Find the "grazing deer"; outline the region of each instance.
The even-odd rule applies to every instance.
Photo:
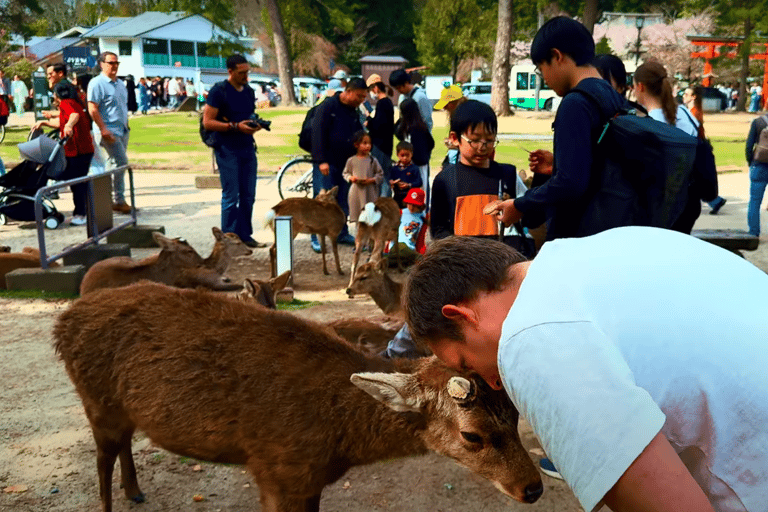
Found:
[[[305,198],[289,198],[282,201],[269,210],[265,218],[264,227],[270,227],[274,231],[274,217],[279,216],[291,216],[293,237],[295,238],[299,233],[314,234],[318,235],[320,239],[324,274],[329,275],[326,264],[326,253],[325,236],[330,238],[338,275],[343,275],[340,265],[337,243],[337,238],[346,223],[346,216],[336,201],[338,186],[334,186],[330,191],[321,190],[315,199]],[[270,249],[270,259],[272,276],[276,275],[276,246],[274,242]]]
[[[235,257],[251,255],[253,252],[240,238],[236,233],[223,233],[220,228],[213,226],[212,231],[215,239],[215,243],[211,253],[208,257],[203,260],[203,265],[216,271],[223,275]]]
[[[115,288],[134,283],[140,280],[148,280],[172,286],[189,288],[201,286],[215,290],[241,290],[241,285],[232,283],[215,270],[205,266],[202,258],[187,242],[180,238],[170,239],[157,232],[152,235],[161,248],[159,253],[137,261],[127,257],[114,257],[97,262],[86,273],[81,283],[80,294],[82,296],[101,288]]]
[[[236,295],[239,300],[246,301],[258,304],[270,309],[277,309],[276,302],[276,295],[280,290],[284,289],[291,277],[291,271],[289,270],[276,277],[272,278],[267,281],[257,280],[245,279],[243,286],[243,290]]]
[[[364,355],[321,325],[281,311],[275,311],[203,291],[177,289],[143,281],[123,290],[103,289],[77,300],[59,318],[54,329],[55,346],[80,397],[97,445],[97,468],[103,512],[112,511],[112,473],[119,456],[124,495],[135,502],[145,501],[137,481],[130,443],[135,429],[143,430],[153,443],[180,455],[207,461],[246,465],[260,489],[261,510],[265,512],[318,512],[322,489],[340,478],[353,466],[435,450],[492,481],[499,490],[522,502],[534,503],[543,492],[541,477],[521,443],[517,429],[518,413],[505,391],[493,391],[478,375],[460,375],[434,358],[391,361]]]
[[[354,253],[350,276],[349,288],[354,280],[356,270],[360,254],[372,239],[374,244],[369,261],[375,263],[381,261],[385,243],[389,240],[394,240],[393,246],[398,264],[398,269],[402,270],[399,252],[398,236],[401,213],[396,201],[389,197],[381,197],[375,201],[366,204],[358,219]]]
[[[353,298],[357,294],[369,294],[386,315],[403,316],[403,311],[401,302],[402,288],[402,283],[394,281],[388,276],[385,270],[386,260],[382,260],[378,263],[369,262],[358,267],[346,292],[349,298]]]
[[[0,251],[0,289],[6,289],[5,274],[21,268],[41,268],[40,255],[39,250],[31,247],[24,247],[20,253],[14,253],[10,252],[10,247],[8,251]],[[59,263],[51,262],[48,267],[59,267]]]

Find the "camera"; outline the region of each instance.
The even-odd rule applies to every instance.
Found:
[[[270,131],[271,121],[262,119],[256,112],[248,119],[247,125],[253,128],[259,127],[268,131]]]

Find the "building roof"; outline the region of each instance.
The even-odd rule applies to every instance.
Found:
[[[403,64],[409,61],[401,56],[383,56],[365,56],[359,59],[359,62],[364,63],[374,62],[379,63]]]
[[[172,12],[168,13],[153,11],[148,11],[140,15],[129,18],[109,18],[104,22],[91,29],[81,36],[85,38],[114,37],[137,37],[144,33],[151,31],[189,16],[183,12]]]
[[[42,60],[53,54],[61,51],[65,48],[74,44],[83,41],[79,38],[64,38],[58,39],[54,38],[50,38],[36,44],[28,46],[27,51],[29,54],[33,54],[37,60]]]

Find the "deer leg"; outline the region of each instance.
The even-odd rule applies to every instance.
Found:
[[[276,277],[276,243],[273,243],[269,250],[270,262],[271,276],[269,277]]]
[[[329,275],[326,264],[326,252],[325,235],[319,235],[320,237],[321,247],[321,251],[323,266],[323,271],[324,275]],[[334,248],[335,246],[335,238],[334,240]]]
[[[260,497],[261,507],[263,512],[319,512],[320,494],[307,498],[296,496],[287,495],[278,491],[265,491],[260,488]]]
[[[120,443],[104,435],[99,431],[94,428],[94,436],[97,446],[97,470],[99,481],[100,495],[102,503],[102,512],[112,512],[112,479],[115,462],[121,449]]]
[[[363,240],[359,237],[359,233],[360,227],[358,227],[358,237],[356,237],[356,241],[355,248],[353,254],[353,264],[352,262],[350,281],[347,288],[351,288],[353,282],[356,269],[359,261],[360,253],[363,247]]]
[[[121,471],[121,480],[126,498],[136,503],[141,503],[145,502],[145,497],[139,487],[136,475],[136,471],[131,449],[131,438],[133,431],[126,432],[122,441],[122,448],[120,449],[119,456]]]
[[[339,275],[344,275],[340,265],[340,262],[338,252],[338,245],[337,238],[339,237],[335,236],[337,237],[332,237],[331,241],[333,252],[335,258],[336,268]]]

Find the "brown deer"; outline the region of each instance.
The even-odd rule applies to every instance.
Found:
[[[401,302],[402,284],[391,279],[385,271],[386,259],[378,263],[370,262],[364,264],[357,268],[350,285],[346,290],[348,297],[352,298],[357,294],[369,294],[386,315],[403,316],[403,311]]]
[[[287,198],[276,205],[266,214],[264,226],[269,227],[274,231],[274,217],[279,216],[291,216],[293,235],[294,239],[299,233],[314,234],[318,235],[320,239],[324,275],[329,275],[326,264],[326,253],[325,236],[330,238],[338,275],[343,275],[340,265],[337,243],[337,238],[346,223],[346,216],[336,200],[338,185],[328,191],[322,190],[315,199],[305,198]],[[276,246],[274,242],[270,250],[270,259],[272,276],[276,276]]]
[[[276,302],[276,295],[280,290],[284,289],[291,277],[291,271],[289,270],[276,277],[272,278],[267,281],[257,280],[245,279],[243,286],[243,290],[236,295],[237,299],[258,304],[270,309],[277,309]]]
[[[251,255],[253,252],[240,238],[236,233],[223,233],[220,228],[213,226],[212,231],[215,239],[215,243],[211,253],[208,257],[203,260],[203,264],[207,267],[217,271],[221,274],[224,274],[235,257]]]
[[[170,239],[157,232],[152,235],[161,248],[159,253],[137,261],[128,257],[113,257],[95,263],[86,273],[81,283],[80,290],[81,296],[102,288],[114,288],[124,286],[142,280],[148,280],[166,284],[170,286],[191,288],[201,286],[215,290],[239,290],[242,286],[231,282],[215,270],[205,266],[202,258],[187,242],[180,238]]]
[[[395,200],[390,197],[380,197],[375,202],[366,204],[358,219],[355,240],[355,246],[351,270],[349,287],[351,287],[361,252],[372,240],[374,244],[369,261],[375,263],[381,261],[385,243],[389,240],[394,240],[393,246],[398,264],[398,269],[403,270],[400,260],[398,238],[401,211]]]
[[[403,325],[402,321],[386,324],[363,319],[339,319],[327,323],[328,326],[332,328],[334,332],[354,346],[359,350],[370,355],[378,355],[384,350]]]
[[[83,403],[96,443],[98,473],[103,512],[112,511],[112,476],[115,460],[119,457],[124,495],[135,502],[145,501],[137,481],[130,442],[135,429],[143,430],[153,443],[180,455],[208,461],[245,465],[259,485],[263,512],[318,512],[322,489],[343,476],[353,466],[435,450],[492,481],[499,490],[520,501],[534,503],[544,491],[540,476],[519,439],[517,411],[504,391],[494,391],[476,375],[461,376],[434,358],[392,361],[366,356],[319,324],[279,311],[274,311],[209,292],[176,289],[143,281],[123,290],[103,289],[80,299],[61,315],[54,328],[55,346]]]
[[[0,289],[6,289],[7,285],[5,279],[6,274],[20,268],[41,268],[39,249],[26,247],[20,253],[4,252],[0,252]],[[59,263],[53,262],[48,267],[59,267]]]

